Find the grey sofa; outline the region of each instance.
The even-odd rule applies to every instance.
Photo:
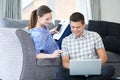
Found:
[[[4,19],[0,20],[0,79],[7,80],[48,80],[55,79],[55,75],[54,71],[59,64],[59,59],[51,60],[47,59],[43,60],[38,60],[35,58],[34,47],[32,42],[27,32],[21,29],[17,29],[19,28],[23,28],[27,26],[29,22],[28,20],[17,20]],[[107,64],[110,64],[114,66],[115,68],[116,73],[115,73],[114,77],[120,77],[120,52],[120,42],[119,44],[120,38],[120,24],[110,22],[102,21],[98,21],[90,20],[86,29],[98,32],[102,37],[107,51],[108,59]],[[62,37],[60,40],[60,45],[62,41],[62,40],[65,36],[71,34],[69,26],[65,31],[64,35],[62,35]],[[9,28],[3,28],[4,27],[9,27]],[[112,40],[112,45],[111,44],[110,40],[111,42]],[[117,42],[118,43],[113,43],[113,42]],[[13,27],[15,28],[11,28],[10,28],[11,27]],[[112,50],[111,47],[111,45],[112,46]],[[14,27],[18,27],[16,28]],[[105,37],[106,36],[108,37]]]
[[[36,59],[36,56],[34,50],[34,46],[30,37],[28,33],[23,29],[20,29],[26,27],[28,25],[28,21],[24,20],[26,21],[14,20],[7,19],[7,23],[6,24],[6,19],[3,20],[0,20],[0,80],[54,80],[56,79],[55,74],[55,70],[56,68],[59,64],[59,58],[53,59]],[[20,24],[19,26],[17,25]],[[22,25],[21,23],[22,21]],[[15,26],[14,24],[15,22]],[[8,27],[10,28],[7,28]],[[18,28],[15,28],[16,27]]]

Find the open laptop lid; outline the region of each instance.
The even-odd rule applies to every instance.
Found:
[[[101,68],[102,62],[101,64],[101,59],[82,59],[80,60],[70,60],[70,75],[100,75],[101,73]]]

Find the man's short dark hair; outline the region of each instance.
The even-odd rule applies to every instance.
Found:
[[[75,22],[82,21],[80,22],[84,23],[84,15],[78,12],[73,13],[70,17],[70,23],[71,21]]]

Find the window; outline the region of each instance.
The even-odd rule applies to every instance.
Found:
[[[22,0],[22,19],[29,19],[32,11],[35,9],[36,9],[41,5],[45,4],[46,6],[46,0]]]
[[[66,0],[56,0],[56,19],[60,19],[60,20],[64,19],[68,19],[71,14],[76,11],[76,0],[68,0],[70,1]]]
[[[89,0],[23,0],[23,6],[22,11],[23,11],[22,15],[22,19],[29,19],[32,11],[35,9],[36,9],[41,5],[47,5],[52,9],[53,13],[53,19],[58,19],[60,20],[69,19],[69,17],[72,13],[78,11],[79,13],[79,11],[83,13],[85,16],[86,21],[85,19],[86,23],[87,22],[91,15],[89,14],[90,12],[90,8],[88,11],[89,5],[90,7],[89,2]]]
[[[70,1],[66,0],[51,0],[48,2],[53,1],[55,1],[55,4],[52,5],[55,5],[55,10],[51,9],[54,10],[52,11],[56,13],[52,13],[55,15],[52,15],[56,18],[54,19],[60,19],[58,20],[65,19],[70,18],[68,17],[72,14],[71,13],[75,12],[76,8],[76,0],[68,0]],[[33,10],[39,7],[39,6],[44,4],[47,5],[47,0],[23,0],[22,3],[22,7],[23,5],[22,10],[22,19],[29,19],[30,17],[30,15],[32,11]],[[49,2],[48,5],[49,7]]]

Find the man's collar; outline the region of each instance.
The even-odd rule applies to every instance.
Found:
[[[87,31],[85,29],[80,37],[77,37],[77,36],[73,34],[73,38],[75,39],[82,38],[86,38],[87,34]]]

